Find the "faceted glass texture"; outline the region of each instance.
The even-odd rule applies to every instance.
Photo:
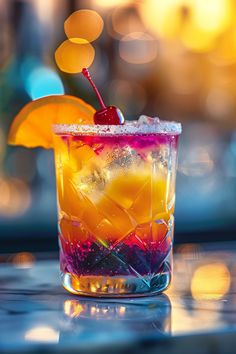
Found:
[[[116,134],[109,133],[100,135],[60,129],[54,136],[58,203],[58,216],[61,272],[63,284],[66,289],[73,293],[95,296],[142,296],[162,292],[169,284],[171,277],[171,264],[174,220],[176,161],[178,134],[154,132],[150,133]]]

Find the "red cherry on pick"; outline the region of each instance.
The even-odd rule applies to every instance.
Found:
[[[124,124],[124,117],[122,113],[119,109],[114,106],[107,106],[109,107],[104,107],[106,108],[95,112],[94,116],[94,120],[95,124],[106,125],[117,125]]]
[[[120,125],[124,124],[124,117],[122,113],[118,108],[114,106],[110,106],[106,107],[100,94],[96,86],[91,78],[91,77],[87,68],[83,68],[82,73],[85,76],[92,86],[96,94],[102,109],[98,111],[95,112],[94,117],[94,122],[95,124],[106,125]]]

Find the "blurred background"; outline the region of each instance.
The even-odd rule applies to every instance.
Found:
[[[50,94],[66,93],[78,96],[97,106],[94,95],[80,74],[73,74],[58,69],[63,69],[63,63],[55,63],[54,52],[65,41],[64,22],[72,12],[81,9],[95,10],[101,16],[100,29],[96,19],[90,21],[88,31],[99,34],[91,44],[95,51],[90,50],[92,63],[90,70],[107,103],[114,104],[124,111],[127,119],[135,119],[142,114],[157,115],[162,119],[180,121],[183,125],[183,133],[180,140],[179,165],[177,177],[176,242],[202,242],[231,240],[236,238],[236,28],[236,0],[231,0],[47,0],[0,0],[0,212],[0,252],[57,250],[56,203],[53,152],[48,150],[10,147],[6,143],[8,129],[15,114],[29,101]]]

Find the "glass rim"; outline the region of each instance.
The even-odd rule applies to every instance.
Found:
[[[53,132],[57,135],[72,135],[76,136],[81,135],[88,135],[109,136],[120,135],[118,136],[137,135],[174,135],[180,135],[182,131],[182,127],[181,123],[176,122],[172,121],[161,121],[157,124],[140,124],[136,121],[131,121],[123,125],[97,125],[93,124],[89,125],[77,124],[53,124]]]

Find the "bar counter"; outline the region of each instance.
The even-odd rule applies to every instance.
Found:
[[[68,293],[60,286],[59,264],[54,255],[48,255],[45,260],[36,255],[36,260],[30,264],[11,262],[0,264],[0,353],[102,353],[107,352],[112,353],[163,353],[167,354],[204,353],[236,353],[236,242],[212,244],[185,244],[176,246],[174,258],[174,276],[171,287],[162,295],[141,298],[111,299],[99,299],[76,296]]]

